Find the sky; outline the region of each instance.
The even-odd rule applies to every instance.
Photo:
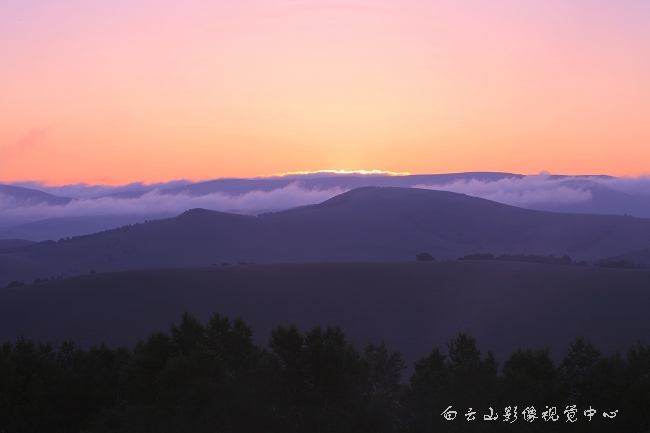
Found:
[[[513,1],[258,0],[173,2],[162,0],[71,1],[0,0],[0,183],[35,181],[48,185],[84,184],[113,185],[252,176],[330,169],[433,173],[476,171],[637,176],[650,174],[650,4],[647,0],[609,1]]]

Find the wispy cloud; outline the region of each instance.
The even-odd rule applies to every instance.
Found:
[[[46,192],[53,195],[64,197],[70,197],[78,199],[89,199],[114,194],[133,191],[144,192],[173,188],[187,185],[195,183],[187,180],[174,180],[167,182],[163,182],[152,184],[146,184],[142,182],[136,182],[124,185],[113,186],[107,185],[89,185],[84,183],[58,186],[51,186],[45,185],[41,182],[32,181],[18,182],[11,183],[11,185],[35,189]]]
[[[494,181],[486,181],[474,179],[463,179],[448,183],[432,183],[413,185],[418,188],[442,190],[466,194],[516,206],[527,207],[532,206],[561,204],[567,205],[591,202],[596,190],[611,190],[635,197],[646,198],[650,197],[650,177],[644,176],[633,178],[621,178],[602,176],[555,176],[543,173],[539,175],[532,175],[520,177],[508,177]],[[609,203],[611,213],[617,213],[630,212],[630,210],[618,209],[616,202]]]
[[[635,178],[629,177],[614,178],[598,179],[597,182],[614,190],[635,196],[650,197],[650,177],[646,176],[643,176]]]
[[[293,183],[271,190],[238,190],[237,194],[221,191],[203,195],[188,193],[170,194],[167,189],[192,184],[189,180],[180,180],[156,184],[133,183],[121,186],[72,185],[49,187],[33,182],[24,182],[19,185],[37,189],[56,195],[76,198],[65,205],[52,205],[16,200],[11,196],[0,196],[0,224],[5,226],[49,218],[94,215],[175,215],[191,208],[202,208],[226,212],[255,213],[281,210],[304,205],[319,203],[346,191],[348,183],[342,181],[339,186],[324,188],[308,188],[300,179],[308,179],[310,175],[295,175],[288,181]],[[493,181],[473,179],[470,174],[464,178],[451,182],[443,183],[432,176],[430,181],[413,184],[403,177],[394,178],[394,185],[450,191],[483,198],[506,204],[536,209],[620,214],[629,213],[639,216],[650,216],[650,177],[626,178],[537,175],[531,176],[512,176]],[[116,197],[107,195],[137,190],[142,194],[137,197]],[[621,200],[622,195],[611,196],[612,191],[637,197],[632,200]],[[384,177],[380,185],[387,186],[393,184]],[[596,195],[605,189],[611,193]]]
[[[52,129],[51,127],[45,127],[43,128],[33,128],[22,138],[15,142],[3,145],[0,149],[0,166],[9,161],[9,160],[26,152],[35,150],[46,140],[51,133]]]
[[[0,196],[0,208],[3,218],[14,219],[19,218],[25,222],[48,218],[93,215],[115,215],[178,214],[190,208],[201,208],[219,211],[246,213],[255,213],[263,211],[273,211],[322,202],[346,191],[338,187],[329,189],[305,189],[300,187],[298,183],[293,183],[287,186],[270,191],[252,191],[239,195],[231,195],[220,193],[215,193],[199,196],[193,196],[186,194],[161,194],[158,189],[148,192],[137,198],[102,197],[95,199],[76,199],[64,206],[51,206],[44,203],[31,206],[20,206],[10,197]]]
[[[504,178],[496,181],[481,181],[474,179],[464,179],[444,184],[420,184],[413,186],[417,188],[440,190],[462,193],[495,201],[506,204],[523,207],[541,203],[560,203],[564,204],[585,202],[592,200],[592,191],[585,182],[588,178],[556,178],[549,175],[542,174],[534,176]],[[576,184],[570,180],[580,180]]]

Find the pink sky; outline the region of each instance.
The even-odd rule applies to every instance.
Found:
[[[7,0],[0,3],[0,182],[37,180],[52,184],[84,182],[98,184],[253,176],[289,171],[329,169],[375,169],[417,173],[473,171],[502,171],[532,173],[639,175],[650,171],[650,1],[374,1],[261,0],[173,2],[159,1],[51,1]]]

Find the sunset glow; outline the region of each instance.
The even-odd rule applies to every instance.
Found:
[[[8,0],[0,4],[0,183],[34,180],[50,185],[78,183],[116,185],[139,181],[150,183],[172,180],[310,173],[335,166],[326,173],[376,173],[389,175],[475,171],[499,171],[519,173],[603,174],[636,176],[650,172],[650,3],[646,1],[402,1],[247,0],[187,3],[145,0],[104,2]]]
[[[327,170],[305,171],[278,173],[272,175],[267,177],[282,177],[296,175],[323,174],[332,175],[377,175],[398,176],[402,176],[409,175],[409,172],[396,172],[380,170]]]

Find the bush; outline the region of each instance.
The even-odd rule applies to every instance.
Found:
[[[416,255],[416,261],[435,261],[435,258],[429,253],[424,252]]]

